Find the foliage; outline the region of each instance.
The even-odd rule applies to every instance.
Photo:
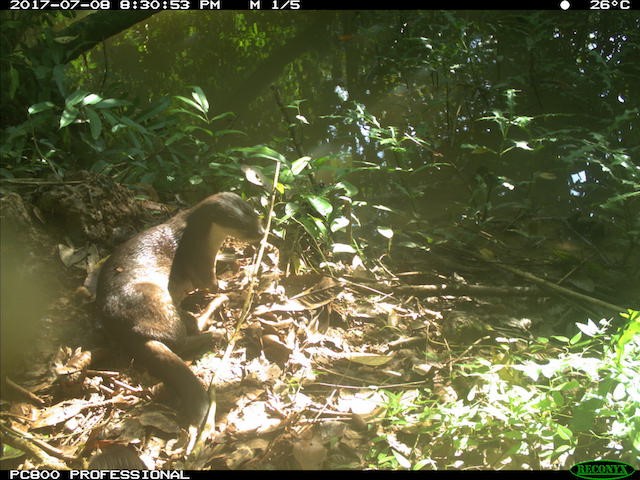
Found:
[[[42,175],[49,168],[59,179],[68,171],[80,168],[111,175],[126,183],[143,183],[153,185],[160,190],[183,190],[196,187],[215,173],[216,181],[223,186],[226,178],[238,176],[239,167],[222,154],[216,152],[215,141],[221,136],[238,132],[227,129],[214,129],[213,125],[225,119],[229,114],[210,116],[208,101],[200,87],[194,87],[191,98],[176,96],[173,101],[166,96],[142,108],[124,100],[103,97],[80,89],[67,97],[61,106],[48,101],[29,106],[29,121],[12,129],[4,145],[4,153],[12,162],[1,172],[6,178],[25,174]],[[222,157],[227,163],[220,163]]]
[[[538,338],[525,346],[507,339],[480,358],[469,358],[453,366],[452,379],[457,389],[444,394],[430,391],[386,392],[388,399],[383,425],[377,430],[378,437],[370,453],[371,466],[378,468],[566,468],[585,458],[595,458],[608,451],[618,459],[635,465],[640,459],[640,355],[640,312],[629,310],[625,327],[616,330],[610,321],[576,324],[579,330],[571,339],[564,337]]]

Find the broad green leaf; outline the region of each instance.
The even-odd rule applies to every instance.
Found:
[[[515,117],[512,121],[513,124],[522,127],[526,127],[533,119],[533,117],[527,116],[517,116],[519,117]]]
[[[394,233],[392,229],[384,227],[377,227],[377,231],[384,237],[388,239],[391,239],[394,235]]]
[[[514,143],[515,147],[519,148],[520,149],[532,151],[534,149],[530,147],[527,141],[515,141]]]
[[[562,425],[557,425],[556,432],[557,435],[564,440],[570,440],[573,436],[573,432],[568,428]]]
[[[72,107],[68,108],[65,108],[60,118],[59,127],[60,129],[64,128],[75,121],[77,118],[79,113],[77,109]]]
[[[306,197],[306,198],[316,211],[321,215],[326,218],[332,213],[333,209],[332,205],[326,198],[316,195],[310,195]]]
[[[115,99],[111,98],[109,99],[105,99],[94,105],[94,108],[103,109],[110,109],[122,106],[130,105],[131,103],[127,101],[123,100]]]
[[[94,140],[99,138],[102,130],[102,122],[101,120],[95,111],[85,106],[85,111],[89,124],[91,135]]]
[[[339,181],[341,182],[336,183],[335,188],[338,189],[342,189],[346,192],[347,196],[352,198],[357,195],[359,190],[356,186],[345,180]]]
[[[330,227],[331,232],[335,232],[344,228],[350,224],[350,220],[343,216],[341,216],[332,220]]]
[[[138,123],[143,123],[151,118],[155,117],[166,110],[171,105],[171,101],[169,97],[165,97],[154,103],[148,111],[144,112],[138,117],[135,118]]]
[[[61,64],[57,64],[53,69],[53,78],[56,85],[61,96],[66,96],[65,84],[66,86],[65,66]]]
[[[55,108],[55,106],[52,102],[48,101],[44,101],[46,102],[41,102],[33,105],[29,107],[28,111],[29,115],[33,115],[50,109]]]
[[[332,245],[332,249],[333,253],[356,253],[356,251],[351,245],[339,243],[335,243]]]
[[[307,156],[304,156],[292,162],[291,168],[292,174],[297,175],[305,169],[311,160],[311,157]]]
[[[285,157],[276,151],[267,146],[261,145],[262,146],[237,148],[234,151],[241,153],[246,157],[253,157],[264,158],[277,161],[285,164],[287,163]]]
[[[411,467],[411,462],[404,456],[400,453],[394,449],[392,449],[392,452],[400,467],[404,469],[410,469]]]
[[[200,106],[203,113],[207,113],[209,110],[209,104],[207,99],[201,87],[195,86],[193,91],[192,96]]]
[[[314,238],[318,239],[326,235],[326,228],[320,219],[311,216],[307,216],[300,220],[305,230],[310,235]]]
[[[89,94],[84,97],[82,101],[82,105],[94,105],[102,101],[103,99],[99,95],[95,94]]]
[[[280,223],[284,222],[288,220],[300,211],[300,206],[298,203],[294,202],[288,202],[284,207],[284,217],[278,219],[278,223]]]
[[[74,93],[68,97],[65,101],[67,108],[72,107],[84,100],[84,98],[88,95],[86,91],[79,90]]]
[[[9,82],[8,95],[10,99],[14,99],[17,90],[20,84],[20,77],[18,71],[10,65],[9,74]]]
[[[185,97],[183,96],[175,96],[175,99],[176,98],[190,106],[199,111],[203,113],[206,113],[200,105],[193,100]]]

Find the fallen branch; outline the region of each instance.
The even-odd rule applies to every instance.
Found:
[[[504,270],[526,279],[543,287],[557,292],[575,299],[585,301],[597,306],[610,310],[620,312],[625,312],[627,309],[621,306],[609,303],[605,301],[580,293],[541,278],[527,272],[525,272],[510,266],[493,262],[489,262]]]
[[[74,462],[76,458],[71,456],[26,432],[20,432],[4,424],[0,424],[0,430],[2,433],[2,441],[26,453],[42,462],[42,467],[48,469],[65,470],[69,468],[66,462]]]
[[[484,295],[507,296],[525,296],[540,295],[540,290],[534,287],[522,287],[516,286],[500,287],[481,285],[449,284],[442,284],[440,285],[405,285],[392,288],[394,293],[408,294],[421,295],[419,294],[440,295]]]
[[[45,401],[27,389],[18,384],[13,381],[8,377],[6,377],[5,382],[7,386],[27,398],[31,401],[38,405],[45,405]]]

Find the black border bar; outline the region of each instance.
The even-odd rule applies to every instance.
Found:
[[[514,0],[510,3],[503,0],[10,0],[1,3],[2,9],[30,11],[35,10],[98,10],[169,11],[192,10],[208,11],[225,10],[274,11],[343,10],[531,10],[538,11],[542,10],[567,11],[614,11],[621,12],[637,9],[640,4],[640,0]]]

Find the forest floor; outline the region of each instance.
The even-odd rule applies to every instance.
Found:
[[[282,273],[278,249],[270,246],[263,255],[255,284],[251,285],[255,249],[229,240],[219,267],[220,291],[194,294],[189,308],[196,316],[205,312],[207,327],[221,338],[216,348],[191,362],[191,367],[210,390],[216,426],[207,440],[193,448],[193,436],[176,415],[174,402],[152,376],[132,365],[127,356],[106,341],[92,308],[92,292],[96,267],[118,238],[103,242],[107,228],[95,227],[103,218],[93,212],[87,191],[72,193],[76,187],[63,186],[64,206],[56,195],[47,197],[59,211],[72,204],[86,214],[69,214],[94,226],[80,225],[84,239],[71,242],[67,226],[64,235],[49,233],[31,242],[47,243],[46,270],[58,286],[22,349],[22,369],[10,372],[8,383],[3,387],[2,432],[6,442],[16,449],[15,458],[4,458],[5,468],[83,468],[94,453],[114,444],[133,448],[149,469],[278,469],[365,468],[375,465],[372,446],[381,441],[391,446],[402,466],[403,453],[412,451],[419,426],[408,418],[390,422],[396,405],[412,403],[427,393],[431,405],[453,401],[472,386],[464,378],[450,376],[453,367],[474,359],[478,348],[500,348],[501,343],[523,342],[546,329],[544,318],[565,316],[567,308],[523,282],[516,288],[506,273],[484,268],[480,262],[449,258],[467,268],[447,268],[445,256],[414,259],[387,257],[363,262],[334,259],[325,273]],[[126,220],[119,220],[120,237],[151,221],[140,212],[153,206],[156,224],[168,215],[166,207],[148,201],[140,208],[131,196],[116,197],[109,199],[113,209],[126,212]],[[428,452],[434,461],[454,456],[449,444],[433,444]],[[99,195],[115,195],[107,187]],[[40,217],[48,213],[40,206]],[[36,208],[23,205],[16,210]]]

